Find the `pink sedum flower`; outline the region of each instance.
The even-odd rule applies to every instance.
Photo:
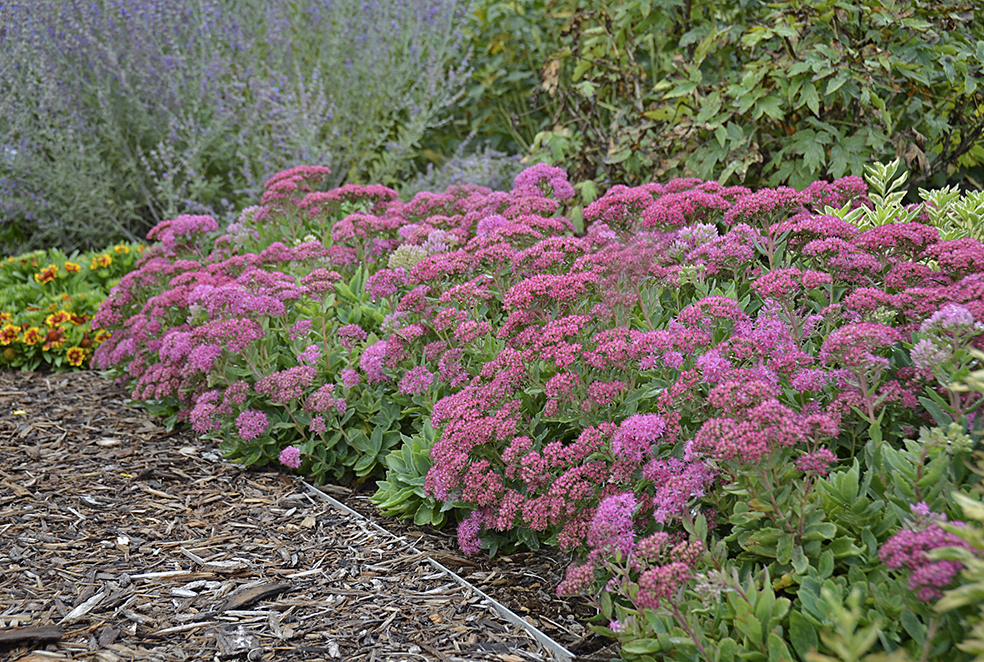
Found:
[[[301,466],[302,462],[300,450],[296,447],[292,446],[288,446],[282,450],[279,456],[279,460],[283,465],[295,470]]]

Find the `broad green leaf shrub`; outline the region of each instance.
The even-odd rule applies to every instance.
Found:
[[[814,180],[863,174],[863,164],[899,155],[913,173],[911,186],[939,187],[984,162],[981,68],[984,57],[984,20],[966,2],[846,1],[752,3],[733,0],[712,3],[639,0],[612,2],[562,0],[545,8],[522,2],[545,18],[540,35],[550,37],[549,16],[564,15],[567,24],[551,45],[555,50],[541,66],[540,87],[552,95],[549,123],[532,114],[542,128],[533,146],[536,157],[566,168],[574,181],[593,180],[601,186],[642,183],[654,178],[694,176],[753,187],[786,185],[801,189]]]
[[[374,500],[385,512],[429,524],[458,519],[458,541],[466,553],[553,544],[576,558],[559,590],[594,599],[605,621],[598,629],[619,639],[628,660],[806,660],[811,655],[837,656],[860,641],[865,653],[954,660],[972,608],[938,614],[932,603],[961,580],[956,565],[938,565],[922,552],[959,543],[943,526],[963,516],[949,496],[972,481],[969,459],[980,447],[982,397],[950,386],[981,368],[974,352],[984,341],[984,245],[972,238],[942,239],[938,229],[916,220],[861,229],[822,210],[877,206],[861,177],[757,191],[694,179],[615,187],[583,210],[584,234],[578,237],[560,209],[576,193],[562,170],[541,163],[519,174],[508,192],[463,185],[416,195],[406,203],[387,187],[350,185],[325,191],[325,168],[302,167],[271,177],[260,202],[223,231],[210,216],[183,216],[155,227],[146,256],[101,307],[96,322],[114,333],[97,351],[96,364],[126,381],[135,399],[220,440],[230,457],[245,463],[279,462],[319,479],[381,478]]]
[[[468,142],[473,134],[478,143],[508,154],[527,154],[540,131],[551,126],[550,121],[558,104],[543,88],[541,69],[557,49],[561,31],[570,17],[570,13],[549,0],[477,0],[471,3],[467,21],[463,25],[464,34],[472,49],[472,71],[464,86],[465,92],[450,121],[429,134],[427,140],[437,154],[449,154],[457,149],[456,145]]]
[[[294,0],[33,0],[0,6],[0,73],[0,249],[9,254],[37,248],[93,249],[111,238],[137,240],[156,224],[181,213],[227,215],[257,197],[266,178],[296,162],[320,161],[333,167],[335,184],[345,181],[394,181],[412,168],[424,132],[441,122],[460,95],[467,70],[467,47],[462,42],[463,4],[453,0],[384,0],[380,2]]]
[[[107,331],[92,326],[91,321],[99,306],[122,276],[132,269],[145,247],[141,244],[122,243],[108,247],[104,250],[67,255],[56,249],[37,251],[0,260],[0,368],[69,370],[87,368],[94,351],[109,335]]]

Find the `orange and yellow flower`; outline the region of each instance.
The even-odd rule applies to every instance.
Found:
[[[58,275],[58,267],[55,265],[50,265],[43,269],[38,273],[34,275],[34,280],[39,283],[46,284],[54,280]]]
[[[107,253],[103,254],[93,258],[92,264],[90,268],[93,270],[100,268],[105,268],[110,266],[113,262],[112,257]]]
[[[117,245],[113,247],[117,255],[124,255],[130,253],[130,248],[125,245]]]
[[[19,328],[9,323],[0,328],[0,344],[5,346],[17,340],[20,337]]]
[[[66,272],[73,273],[81,273],[81,265],[66,260],[65,267]]]
[[[33,326],[24,331],[23,342],[28,345],[34,345],[41,341],[42,337],[38,328],[38,327]]]
[[[71,322],[76,326],[80,326],[84,324],[88,321],[88,317],[84,315],[80,315],[72,313],[70,317]]]
[[[86,350],[81,347],[75,346],[68,349],[66,353],[66,357],[70,365],[77,367],[81,367],[86,359]]]
[[[95,334],[94,338],[94,342],[99,343],[105,342],[107,340],[112,336],[111,332],[104,330],[98,330]]]
[[[60,310],[46,317],[45,322],[50,327],[55,327],[71,320],[72,316],[68,311]]]
[[[46,335],[42,337],[45,342],[42,348],[45,351],[61,348],[65,341],[64,335],[65,331],[61,326],[49,329]]]
[[[10,313],[0,311],[0,322],[7,322],[12,319],[12,314]]]

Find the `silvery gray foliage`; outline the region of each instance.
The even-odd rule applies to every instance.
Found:
[[[221,217],[259,194],[263,181],[275,172],[302,163],[325,164],[333,169],[332,186],[344,181],[389,180],[406,170],[425,131],[439,124],[460,95],[469,68],[460,28],[468,10],[468,0],[26,0],[0,4],[0,147],[0,241],[7,250],[54,244],[69,248],[104,244],[108,237],[140,238],[156,222],[183,212],[211,213]]]
[[[488,187],[493,190],[508,190],[512,187],[515,176],[525,168],[518,155],[510,155],[497,151],[487,145],[470,154],[463,154],[463,149],[437,166],[430,164],[424,173],[418,175],[401,188],[401,197],[408,200],[421,191],[444,191],[450,186],[458,184],[471,184]]]

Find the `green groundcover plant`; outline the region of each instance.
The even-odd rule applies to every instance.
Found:
[[[971,659],[956,645],[971,640],[976,604],[934,608],[979,553],[953,530],[969,519],[958,497],[978,483],[970,458],[980,447],[982,394],[957,387],[977,369],[984,336],[984,244],[947,226],[970,211],[970,196],[931,193],[916,207],[901,206],[894,167],[872,168],[869,184],[857,177],[758,191],[690,178],[612,189],[583,210],[584,233],[576,233],[561,210],[576,194],[561,169],[540,163],[518,174],[509,192],[462,184],[401,201],[394,190],[378,185],[329,187],[327,168],[303,165],[268,179],[261,200],[225,229],[209,215],[184,215],[157,225],[147,238],[155,242],[100,308],[92,323],[113,333],[96,351],[94,365],[109,371],[151,410],[220,440],[229,457],[247,464],[277,462],[320,480],[378,480],[374,500],[384,512],[436,525],[457,519],[459,544],[466,553],[552,544],[573,557],[559,593],[587,596],[599,609],[598,631],[620,639],[625,660],[746,660]],[[963,559],[936,558],[933,549],[962,548]]]
[[[38,251],[8,258],[0,263],[0,368],[14,368],[26,370],[47,369],[62,370],[87,368],[94,351],[110,334],[106,331],[92,326],[91,321],[99,306],[122,276],[132,270],[144,248],[142,244],[120,243],[99,251],[67,255],[56,249]]]

